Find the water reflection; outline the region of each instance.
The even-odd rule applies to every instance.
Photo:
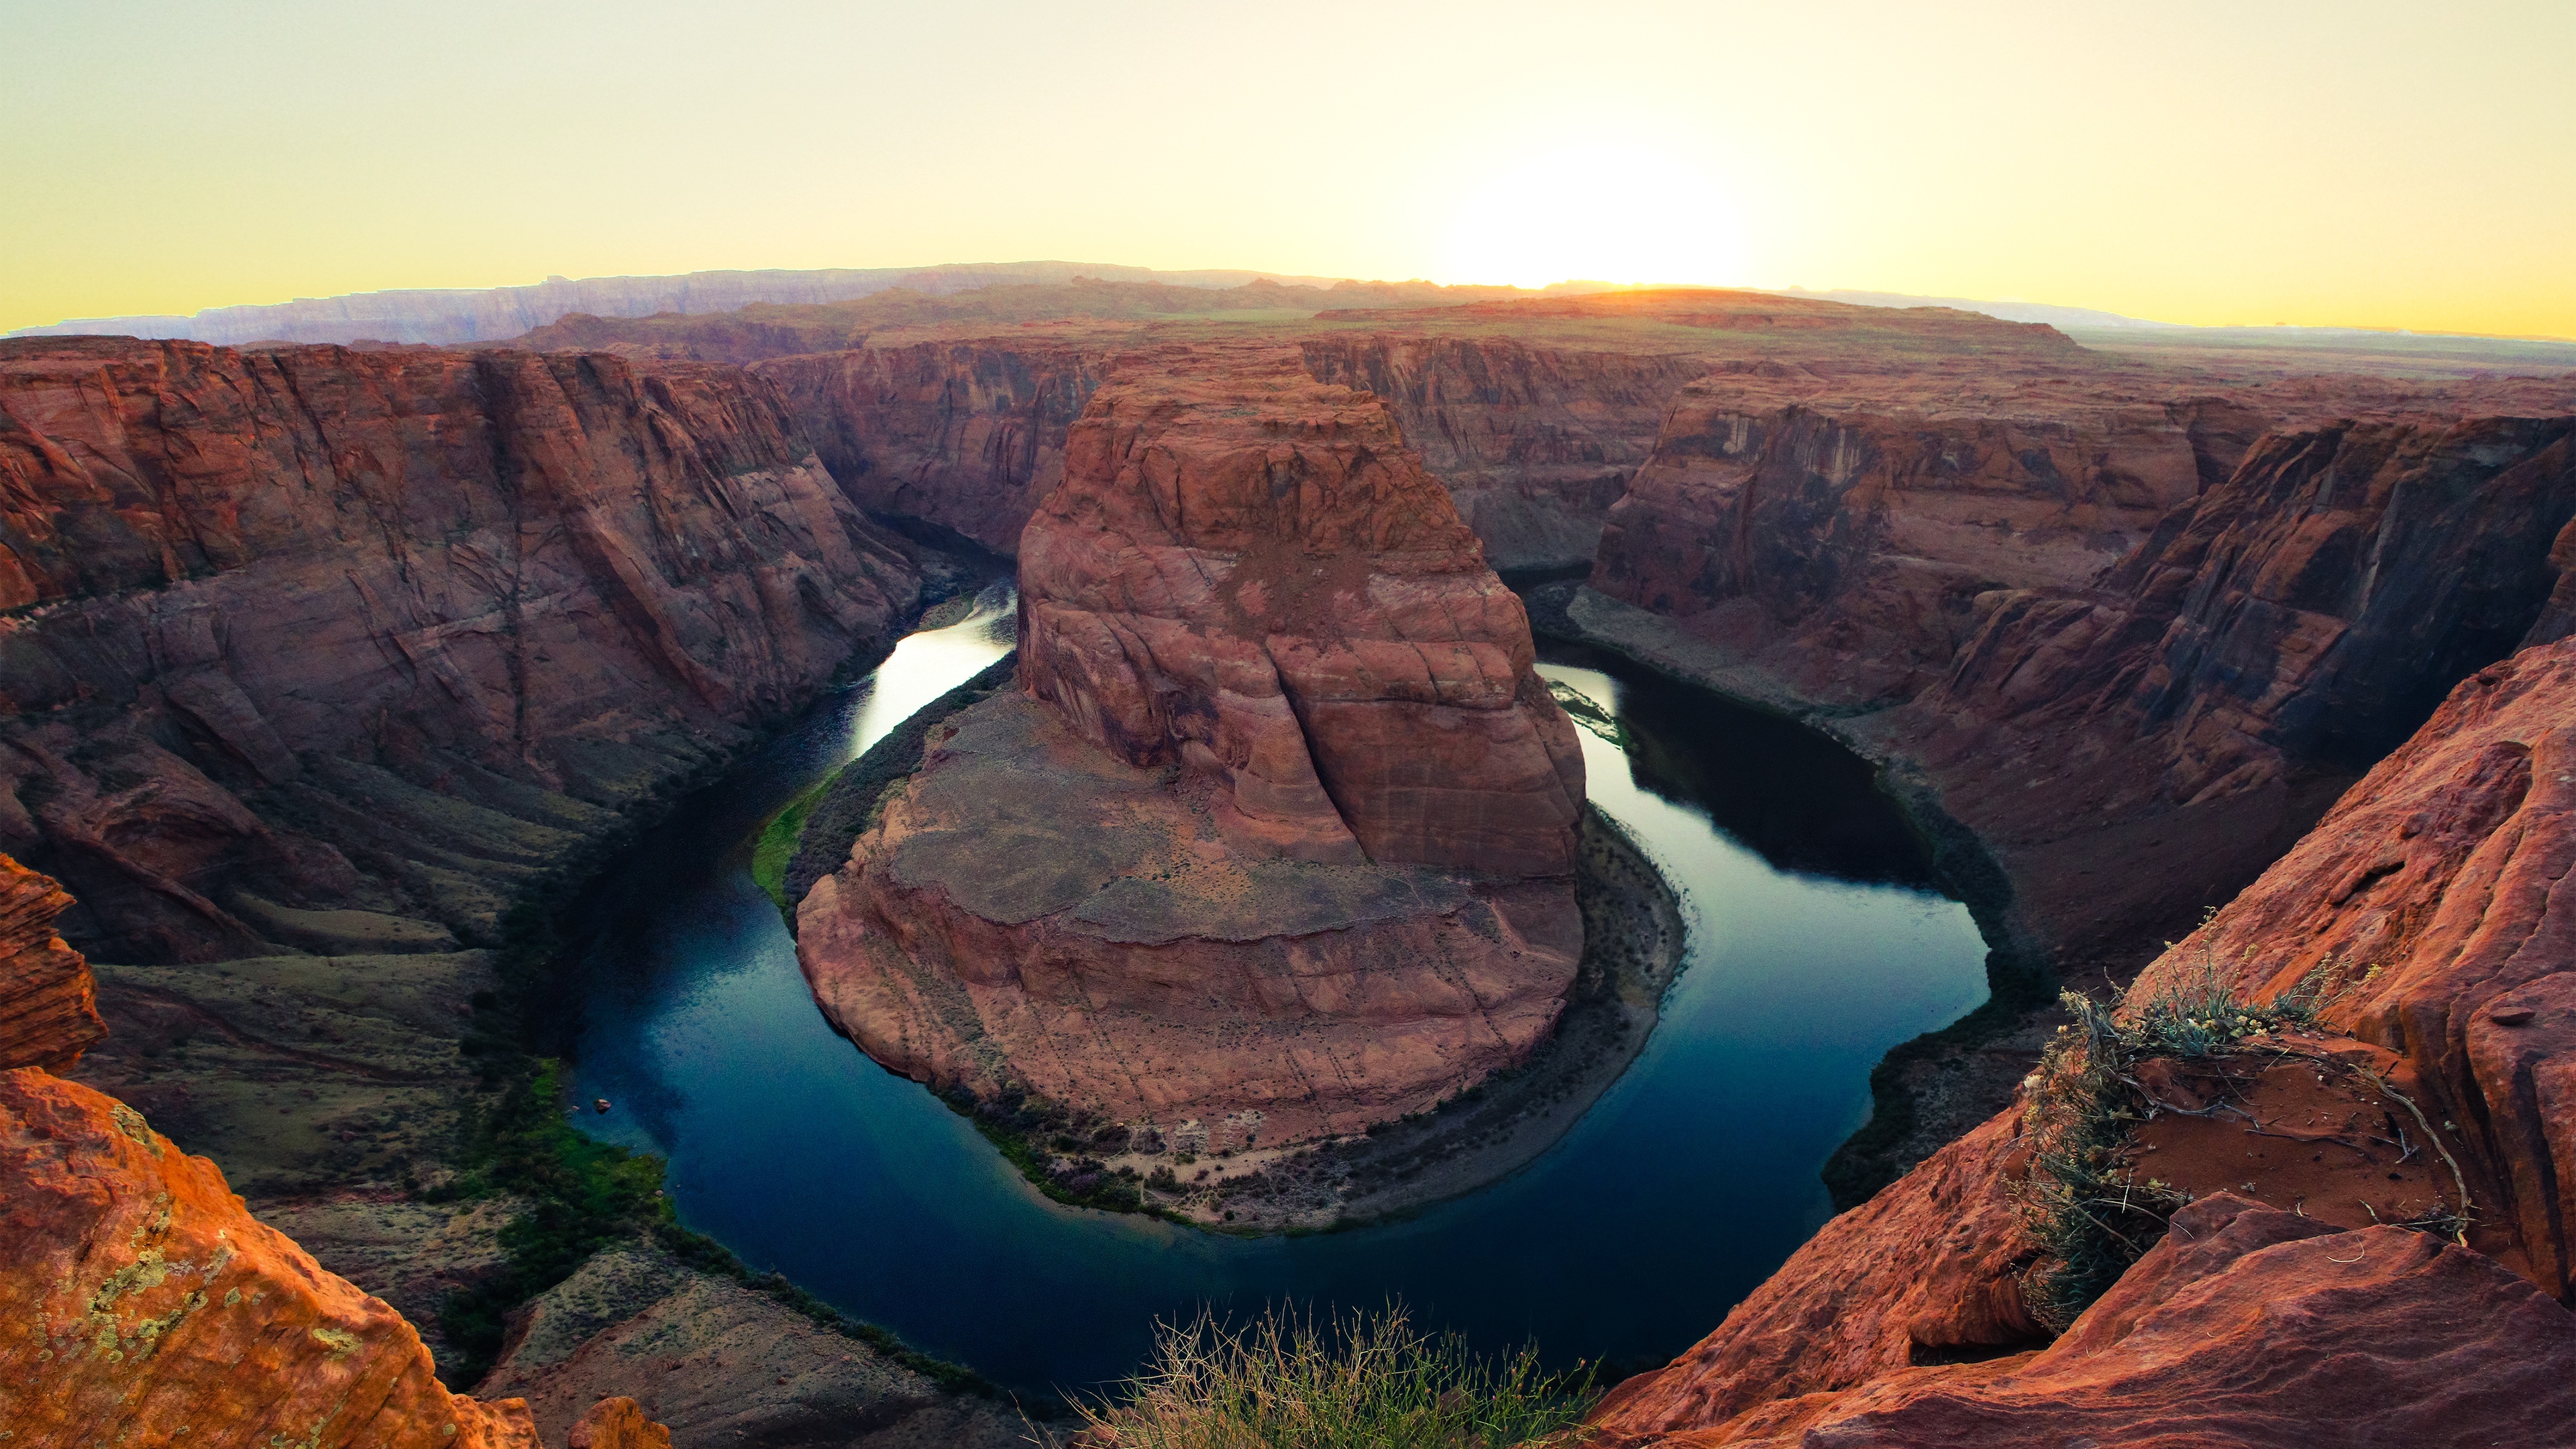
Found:
[[[670,1186],[684,1220],[838,1306],[1005,1382],[1033,1387],[1095,1383],[1133,1368],[1158,1317],[1186,1316],[1202,1301],[1246,1309],[1284,1300],[1357,1306],[1403,1296],[1425,1323],[1458,1328],[1491,1349],[1535,1337],[1554,1359],[1660,1360],[1702,1335],[1824,1219],[1817,1167],[1867,1112],[1867,1070],[1889,1046],[1953,1019],[1983,1000],[1982,945],[1960,905],[1921,890],[1907,835],[1850,760],[1708,698],[1567,659],[1544,672],[1608,706],[1637,755],[1584,734],[1593,799],[1630,828],[1683,891],[1689,961],[1639,1062],[1556,1148],[1508,1180],[1400,1223],[1314,1238],[1249,1241],[1062,1207],[1037,1195],[963,1122],[916,1085],[877,1069],[826,1027],[807,996],[779,915],[749,878],[749,840],[763,818],[915,709],[999,655],[990,615],[905,641],[865,688],[848,692],[639,843],[578,924],[588,963],[577,1090],[622,1104],[584,1127],[671,1158]]]

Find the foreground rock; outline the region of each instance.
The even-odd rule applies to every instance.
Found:
[[[920,776],[890,793],[842,872],[819,881],[798,910],[799,957],[825,1011],[879,1060],[918,1079],[988,1097],[1031,1092],[1201,1151],[1273,1148],[1417,1111],[1525,1055],[1554,1025],[1583,944],[1571,880],[1583,775],[1571,724],[1538,679],[1521,606],[1481,563],[1474,538],[1373,398],[1309,380],[1292,352],[1209,350],[1181,371],[1167,358],[1104,386],[1069,439],[1067,479],[1022,538],[1021,678],[1027,692],[978,704],[933,735]]]
[[[2564,1431],[2576,1321],[2558,1302],[2570,1291],[2559,1179],[2576,1036],[2556,1028],[2553,1003],[2576,975],[2562,886],[2576,834],[2560,763],[2576,745],[2576,641],[2528,649],[2464,682],[2414,738],[2372,770],[2307,838],[2195,936],[2172,947],[2130,989],[2131,1006],[2210,977],[2257,1000],[2311,977],[2330,989],[2324,1024],[2358,1039],[2340,1047],[2449,1125],[2471,1203],[2470,1247],[2361,1220],[2360,1208],[2290,1213],[2220,1194],[2178,1213],[2171,1234],[2047,1348],[2022,1296],[2022,1276],[2038,1257],[2011,1196],[2028,1167],[2019,1109],[1998,1116],[1825,1229],[1689,1355],[1615,1393],[1601,1422],[1631,1443],[1758,1444],[1812,1433],[1829,1441],[2022,1445],[2086,1432],[2106,1443],[2547,1442]],[[2295,1209],[2314,1154],[2282,1152],[2240,1123],[2235,1190]],[[2365,1359],[2393,1378],[2353,1393],[2336,1367]],[[2448,1171],[2433,1170],[2427,1181],[2457,1203]]]
[[[0,1369],[13,1387],[4,1427],[24,1443],[160,1441],[263,1446],[276,1437],[314,1445],[535,1446],[538,1442],[523,1402],[483,1403],[445,1391],[417,1334],[388,1306],[324,1271],[290,1241],[252,1218],[209,1160],[186,1156],[114,1099],[27,1067],[0,1073],[0,1302]]]

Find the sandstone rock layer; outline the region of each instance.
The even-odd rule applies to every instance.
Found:
[[[1068,476],[1022,537],[1021,695],[986,701],[933,734],[921,774],[889,794],[843,870],[818,882],[799,910],[799,956],[825,1010],[878,1059],[921,1079],[989,1094],[1022,1089],[1217,1146],[1304,1140],[1419,1109],[1527,1053],[1553,1025],[1582,947],[1571,877],[1583,774],[1571,725],[1538,680],[1519,602],[1481,563],[1475,539],[1374,398],[1308,379],[1294,354],[1262,349],[1155,359],[1104,385],[1067,441]]]

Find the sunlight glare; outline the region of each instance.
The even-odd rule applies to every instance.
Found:
[[[1708,171],[1675,156],[1629,146],[1595,145],[1550,148],[1510,165],[1468,195],[1451,222],[1443,282],[1538,286],[1575,279],[1628,283],[1744,284],[1742,224],[1734,206]]]

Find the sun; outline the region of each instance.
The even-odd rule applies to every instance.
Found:
[[[1627,145],[1587,145],[1552,148],[1529,155],[1495,172],[1467,195],[1454,214],[1444,254],[1444,281],[1536,287],[1571,279],[1631,283],[1742,284],[1743,242],[1740,218],[1718,182],[1702,168],[1678,156]]]

